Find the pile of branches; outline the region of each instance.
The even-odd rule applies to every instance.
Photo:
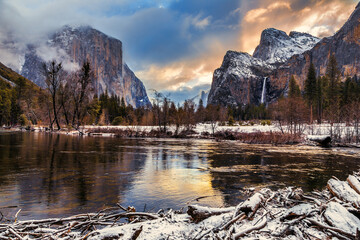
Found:
[[[142,212],[135,212],[135,208],[131,207],[125,208],[118,204],[118,207],[108,208],[97,213],[81,214],[63,218],[56,218],[37,220],[17,221],[18,215],[20,211],[16,212],[14,223],[5,223],[10,220],[6,220],[4,223],[0,223],[0,239],[7,239],[5,240],[16,239],[22,240],[29,239],[61,239],[65,240],[70,239],[86,239],[94,235],[98,235],[97,230],[106,227],[111,227],[120,226],[126,224],[131,224],[139,221],[159,219],[159,215]],[[126,218],[126,222],[122,220]]]
[[[235,207],[219,208],[212,208],[194,204],[189,206],[186,213],[170,211],[161,211],[153,214],[142,212],[135,212],[135,209],[130,207],[126,209],[121,206],[104,210],[94,214],[84,214],[66,218],[25,221],[16,221],[12,223],[5,223],[0,225],[0,239],[89,239],[93,240],[126,239],[245,239],[328,239],[336,238],[341,239],[360,239],[360,176],[355,173],[348,177],[346,181],[333,178],[328,181],[326,190],[321,191],[314,191],[306,194],[299,188],[290,187],[275,191],[266,188],[256,191],[252,189],[248,189],[249,197]]]

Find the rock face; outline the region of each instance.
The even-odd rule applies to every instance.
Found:
[[[283,88],[288,80],[289,76],[294,75],[300,86],[303,89],[309,66],[312,60],[315,66],[317,74],[321,76],[325,75],[328,62],[329,56],[334,55],[337,61],[339,69],[344,80],[348,76],[353,76],[360,73],[360,9],[359,4],[348,20],[340,30],[335,35],[323,39],[310,50],[300,55],[295,55],[282,65],[275,71],[271,75],[272,82],[278,86],[278,88]]]
[[[72,71],[77,69],[87,60],[89,61],[95,76],[94,90],[99,94],[107,90],[109,94],[115,94],[125,99],[126,103],[138,107],[151,105],[147,95],[143,84],[130,69],[123,60],[123,55],[122,42],[90,27],[79,27],[75,28],[66,26],[50,36],[45,46],[30,46],[28,51],[25,55],[25,62],[21,69],[21,74],[34,82],[41,87],[45,87],[45,82],[41,70],[42,62],[51,60],[55,58],[63,63],[65,70]]]
[[[270,102],[276,99],[284,90],[273,85],[269,77],[280,65],[285,63],[292,55],[301,53],[312,48],[320,39],[305,33],[291,32],[289,36],[285,32],[271,28],[263,31],[261,37],[260,43],[254,52],[253,56],[246,53],[232,51],[228,51],[225,56],[221,67],[214,72],[212,86],[209,94],[208,103],[211,104],[231,105],[260,104],[263,91],[264,91],[264,103]]]
[[[262,89],[262,85],[264,77],[268,76],[274,68],[273,66],[260,59],[255,58],[246,53],[241,53],[233,51],[228,51],[225,56],[222,64],[220,68],[215,70],[212,84],[208,98],[208,104],[235,105],[242,103],[244,104],[252,102],[259,103],[260,99],[259,100],[254,93],[261,93]]]
[[[206,91],[202,90],[201,93],[200,93],[196,96],[190,99],[191,100],[196,104],[198,104],[200,100],[201,99],[203,103],[203,106],[206,106],[207,104],[208,97],[209,91]]]
[[[308,34],[295,32],[291,32],[289,36],[284,32],[274,29],[267,29],[263,31],[260,43],[256,49],[253,56],[244,53],[228,52],[225,56],[222,66],[214,72],[212,85],[207,103],[224,105],[235,104],[259,104],[261,99],[262,91],[262,87],[265,81],[266,98],[264,103],[269,103],[274,101],[282,94],[287,94],[289,78],[293,75],[303,90],[309,66],[312,61],[315,66],[317,74],[321,76],[325,74],[329,58],[333,54],[336,58],[343,78],[360,73],[360,3],[341,29],[334,35],[320,40]],[[259,70],[253,71],[254,68]],[[263,80],[267,77],[266,81]]]
[[[263,31],[261,37],[260,43],[254,52],[253,57],[258,58],[271,64],[282,63],[286,62],[290,57],[296,54],[300,54],[314,47],[316,43],[317,43],[321,40],[306,33],[292,32],[288,35],[285,32],[272,28]]]

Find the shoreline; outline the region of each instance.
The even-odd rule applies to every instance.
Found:
[[[1,239],[83,239],[94,240],[117,239],[252,239],[307,239],[326,239],[334,237],[342,239],[358,239],[360,224],[359,212],[360,202],[360,172],[350,174],[345,181],[334,178],[329,179],[325,190],[304,193],[301,188],[288,187],[274,191],[267,188],[256,190],[252,188],[246,189],[247,199],[236,206],[221,208],[206,207],[192,203],[187,203],[187,210],[160,210],[156,212],[139,212],[133,207],[124,207],[120,205],[101,210],[95,213],[80,214],[63,218],[42,219],[21,221],[21,212],[17,212],[13,219],[1,220],[0,225],[0,233]]]
[[[210,124],[198,124],[195,128],[188,129],[181,127],[177,132],[175,126],[169,126],[166,132],[160,131],[158,126],[84,126],[77,130],[71,130],[64,128],[58,131],[57,130],[51,131],[46,127],[37,126],[25,129],[25,128],[18,127],[2,130],[13,132],[21,131],[34,132],[43,132],[59,134],[87,136],[93,136],[127,138],[151,138],[190,139],[208,139],[217,141],[228,140],[233,140],[239,142],[251,144],[293,145],[302,144],[313,145],[310,141],[307,140],[306,135],[298,135],[283,133],[273,125],[269,126],[258,125],[248,126],[219,126],[218,125],[213,135],[212,133]]]

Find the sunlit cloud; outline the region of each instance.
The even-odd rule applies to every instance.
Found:
[[[46,34],[66,24],[77,25],[88,24],[109,35],[119,39],[123,42],[124,52],[124,59],[129,66],[144,83],[147,89],[166,90],[173,91],[179,89],[195,88],[199,86],[207,86],[211,83],[214,70],[220,66],[227,50],[244,51],[251,53],[259,43],[261,34],[264,29],[272,27],[288,32],[293,31],[307,32],[319,37],[329,36],[335,33],[347,20],[357,3],[355,0],[217,0],[210,1],[206,0],[152,0],[109,0],[105,1],[91,0],[0,0],[0,43],[0,61],[15,66],[21,64],[22,59],[18,57],[17,52],[23,50],[28,43],[36,43],[46,40]],[[14,41],[9,41],[4,44],[4,39],[10,35]]]
[[[257,45],[259,44],[261,32],[267,28],[276,28],[288,32],[293,31],[306,32],[319,37],[331,36],[333,34],[344,24],[354,9],[357,3],[352,0],[328,0],[312,1],[286,0],[278,1],[262,0],[257,2],[257,7],[249,10],[245,15],[241,22],[241,30],[239,33],[239,49],[247,52],[252,53]],[[305,5],[298,7],[300,5],[305,3]]]
[[[147,89],[166,90],[173,91],[182,87],[195,87],[199,85],[207,84],[211,83],[214,70],[220,66],[224,55],[227,50],[227,46],[220,41],[214,38],[210,38],[208,39],[204,39],[193,46],[194,49],[206,47],[206,51],[201,51],[195,56],[187,57],[180,60],[171,62],[167,64],[154,64],[142,71],[137,71],[136,73],[139,78],[143,80]]]

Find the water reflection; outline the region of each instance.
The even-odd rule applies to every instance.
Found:
[[[113,206],[118,202],[125,206],[132,205],[141,212],[146,204],[146,209],[173,208],[178,209],[195,197],[214,195],[215,197],[203,199],[201,203],[216,206],[236,204],[244,198],[239,190],[251,186],[268,186],[274,188],[289,185],[301,186],[307,191],[317,188],[321,190],[332,175],[342,178],[360,167],[359,153],[349,156],[332,151],[315,149],[294,150],[264,146],[260,147],[229,142],[217,142],[206,140],[188,140],[126,139],[86,137],[78,137],[52,134],[30,133],[0,133],[0,207],[14,205],[22,209],[21,219],[65,216],[85,212],[93,212],[108,206]],[[0,209],[3,212],[8,210]]]

